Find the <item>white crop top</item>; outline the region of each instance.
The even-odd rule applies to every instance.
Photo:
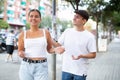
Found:
[[[36,58],[42,58],[40,57],[44,58],[42,57],[46,58],[47,56],[47,43],[46,39],[45,30],[43,30],[44,36],[42,37],[35,38],[31,39],[30,37],[30,39],[28,38],[27,40],[26,35],[26,30],[24,33],[25,37],[24,35],[24,39],[25,53],[25,57]]]

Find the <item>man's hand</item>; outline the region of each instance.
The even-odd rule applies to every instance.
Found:
[[[65,50],[63,46],[60,46],[55,48],[55,53],[62,54]]]
[[[78,56],[76,56],[72,55],[72,59],[75,60],[79,60],[77,59],[83,58],[92,59],[96,57],[96,52],[90,52],[92,53],[85,54],[81,54]]]
[[[83,58],[83,55],[76,56],[72,55],[72,59],[75,60],[80,60],[78,59]]]

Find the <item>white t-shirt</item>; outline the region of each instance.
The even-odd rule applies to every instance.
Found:
[[[87,54],[91,52],[96,52],[96,45],[95,36],[93,34],[86,30],[82,31],[77,31],[73,28],[69,28],[71,29],[66,29],[61,36],[58,41],[61,44],[65,47],[65,52],[63,54],[63,62],[62,71],[68,72],[73,74],[80,75],[87,74],[88,64],[88,59],[84,58],[82,58],[78,60],[74,60],[72,59],[72,55],[77,56],[81,54]]]
[[[6,40],[6,45],[14,45],[15,37],[16,36],[12,33],[8,33]]]

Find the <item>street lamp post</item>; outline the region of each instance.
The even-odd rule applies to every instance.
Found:
[[[52,31],[54,39],[57,40],[57,34],[56,21],[56,0],[52,0]],[[51,62],[52,66],[52,74],[51,78],[53,78],[50,80],[56,80],[56,54],[52,54],[52,64]]]

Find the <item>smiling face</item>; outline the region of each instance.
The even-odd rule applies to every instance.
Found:
[[[35,10],[31,10],[28,15],[28,20],[31,26],[39,26],[40,22],[41,22],[41,15],[39,11]]]

